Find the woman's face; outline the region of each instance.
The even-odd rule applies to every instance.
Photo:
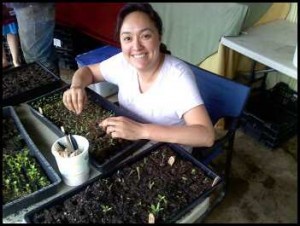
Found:
[[[157,29],[154,24],[150,19],[147,14],[137,11],[131,13],[126,16],[121,27],[120,32],[120,39],[122,51],[125,57],[130,64],[134,66],[137,70],[144,71],[150,70],[156,67],[159,62],[160,50],[160,36]]]

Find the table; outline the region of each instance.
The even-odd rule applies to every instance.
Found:
[[[245,32],[241,35],[236,37],[222,37],[221,44],[239,53],[271,68],[288,76],[297,80],[297,69],[293,63],[293,59],[297,43],[297,23],[292,23],[288,21],[284,20],[279,20],[254,27],[251,28]]]
[[[14,107],[15,110],[28,134],[29,134],[34,143],[38,148],[56,172],[59,172],[55,159],[51,153],[51,147],[53,143],[58,137],[54,132],[43,123],[34,116],[31,112],[28,105],[24,104],[19,105]],[[2,218],[2,223],[25,223],[24,219],[24,215],[31,210],[60,196],[71,190],[74,187],[67,186],[62,182],[57,189],[57,193],[48,198],[27,207],[15,213]],[[210,197],[207,197],[205,200],[196,206],[188,213],[177,222],[179,223],[193,223],[207,211],[210,206]],[[100,173],[96,168],[91,165],[90,179],[91,179],[99,175]],[[146,146],[141,147],[140,151],[150,147],[154,144],[152,140],[145,145]],[[116,96],[112,96],[109,100],[112,101],[116,99]]]

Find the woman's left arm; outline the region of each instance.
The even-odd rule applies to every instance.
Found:
[[[166,126],[154,124],[145,124],[139,123],[123,116],[107,118],[99,124],[105,129],[107,133],[110,133],[112,137],[117,138],[121,138],[131,140],[146,139],[155,141],[160,142],[164,142],[175,143],[197,147],[209,147],[213,145],[215,138],[214,128],[209,117],[204,105],[200,105],[193,108],[187,112],[183,115],[186,125],[170,126]]]
[[[215,131],[208,114],[204,105],[198,105],[187,112],[183,115],[186,125],[170,126],[162,126],[151,124],[146,124],[147,139],[152,140],[163,142],[178,143],[178,144],[187,145],[195,147],[209,147],[213,145],[215,138]]]

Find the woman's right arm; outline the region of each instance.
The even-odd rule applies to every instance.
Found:
[[[71,84],[70,89],[66,90],[63,95],[63,102],[67,109],[74,112],[74,113],[79,114],[81,113],[85,104],[87,100],[85,89],[88,85],[98,82],[104,81],[104,79],[100,71],[100,67],[98,62],[97,64],[90,65],[82,67],[75,71],[74,75],[73,76]]]

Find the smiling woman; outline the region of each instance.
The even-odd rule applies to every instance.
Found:
[[[139,77],[140,81],[140,88],[142,92],[146,91],[141,88],[144,84],[142,83],[150,83],[156,79],[158,70],[161,65],[163,60],[163,56],[160,52],[159,48],[160,42],[160,36],[154,24],[146,14],[137,11],[132,13],[127,16],[123,22],[121,29],[120,40],[123,54],[126,60],[138,70]],[[145,27],[145,23],[148,24],[149,27]]]
[[[214,129],[211,122],[196,84],[194,75],[188,65],[170,54],[165,45],[161,42],[163,27],[161,18],[149,3],[132,3],[124,6],[120,11],[117,19],[116,34],[121,46],[122,52],[102,62],[86,66],[79,69],[74,73],[71,86],[63,95],[63,102],[69,110],[80,114],[86,101],[85,87],[93,83],[105,81],[115,84],[119,89],[118,97],[120,106],[132,112],[144,121],[138,122],[126,117],[110,117],[98,124],[115,138],[121,138],[129,140],[145,139],[163,142],[177,143],[188,146],[211,146],[214,141]]]

